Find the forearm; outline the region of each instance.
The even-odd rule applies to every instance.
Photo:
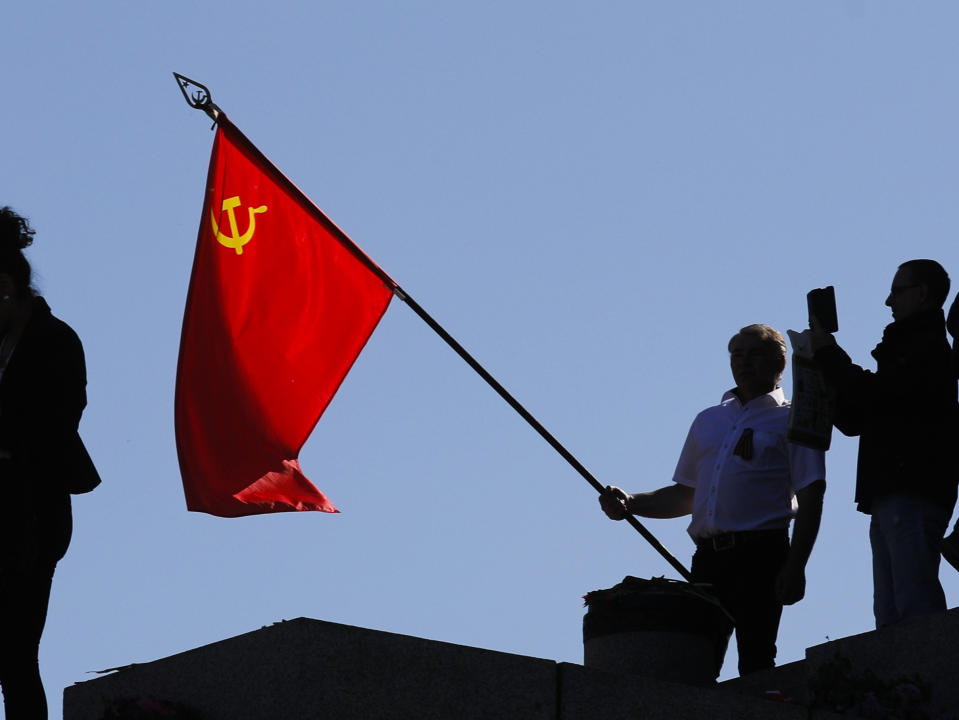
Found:
[[[825,480],[820,480],[797,492],[798,507],[796,515],[787,563],[795,567],[805,568],[812,551],[820,527],[825,487]]]
[[[835,427],[847,436],[856,436],[860,434],[867,412],[867,400],[874,392],[875,376],[854,363],[845,351],[836,344],[817,351],[814,357],[814,361],[821,372],[828,387],[832,390],[835,403],[832,410],[832,421]]]
[[[828,383],[835,385],[849,380],[849,375],[861,369],[853,363],[851,357],[836,343],[819,348],[814,351],[813,360],[822,373]]]
[[[680,484],[675,484],[649,492],[632,494],[627,497],[627,508],[630,513],[644,517],[655,518],[674,518],[692,513],[694,489]]]

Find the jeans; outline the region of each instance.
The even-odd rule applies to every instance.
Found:
[[[892,495],[873,502],[870,536],[873,557],[874,613],[877,628],[946,609],[945,596],[938,577],[940,558],[940,544],[952,513],[952,508],[944,508],[930,500],[916,496]]]

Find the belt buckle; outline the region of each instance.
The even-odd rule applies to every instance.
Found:
[[[712,546],[715,551],[721,551],[730,549],[735,546],[735,535],[732,533],[725,533],[714,536],[710,539]]]

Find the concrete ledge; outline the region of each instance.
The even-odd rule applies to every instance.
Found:
[[[616,674],[563,662],[559,667],[559,691],[560,719],[565,720],[674,720],[740,720],[747,718],[758,720],[807,720],[809,713],[806,707],[731,693],[718,692],[715,688],[705,688],[640,677]]]
[[[805,661],[797,661],[721,682],[717,687],[722,692],[729,692],[756,697],[764,697],[766,692],[777,691],[788,700],[802,704],[807,704],[808,686],[808,681]]]
[[[833,659],[837,653],[850,661],[854,672],[861,673],[867,669],[883,680],[891,681],[899,677],[917,674],[932,687],[932,706],[953,711],[959,709],[959,685],[956,681],[956,656],[959,651],[959,608],[880,629],[832,641],[808,648],[806,652],[807,674],[811,679],[823,665]]]
[[[69,687],[64,692],[64,720],[99,720],[108,701],[146,697],[186,704],[206,720],[236,720],[342,718],[391,718],[415,720],[446,720],[450,718],[555,720],[557,670],[555,662],[308,619],[300,618],[275,625]]]
[[[647,720],[740,720],[825,720],[836,717],[822,708],[808,709],[807,682],[839,653],[858,675],[867,670],[886,681],[916,674],[932,688],[932,701],[923,707],[933,713],[959,710],[959,684],[954,679],[959,641],[958,609],[877,631],[841,639],[807,649],[807,659],[707,688],[446,643],[303,618],[284,622],[68,687],[64,692],[64,720],[101,720],[106,706],[125,700],[150,698],[184,705],[206,720],[394,718],[398,720]],[[770,690],[779,691],[793,702],[781,702],[763,696]]]

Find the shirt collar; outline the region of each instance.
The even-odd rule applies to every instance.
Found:
[[[734,391],[735,387],[725,392],[722,398],[721,404],[730,404],[734,403],[745,408],[781,407],[787,403],[784,392],[781,386],[777,386],[774,390],[768,393],[757,397],[743,405]]]

